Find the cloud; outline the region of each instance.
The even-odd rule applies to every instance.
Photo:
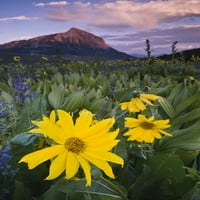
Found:
[[[46,13],[46,18],[51,20],[62,21],[69,21],[73,20],[79,22],[80,21],[92,26],[108,28],[119,27],[133,27],[139,29],[149,29],[154,28],[161,23],[165,22],[167,23],[184,18],[192,16],[200,16],[200,7],[199,0],[170,0],[166,1],[158,0],[160,1],[139,2],[135,0],[130,1],[126,0],[118,0],[113,2],[98,3],[94,3],[90,2],[84,3],[78,1],[73,3],[68,3],[68,6],[64,8],[54,8],[50,10]]]
[[[58,1],[56,2],[42,3],[32,3],[37,7],[51,6],[61,6],[66,5],[69,3],[66,1]]]
[[[194,48],[200,48],[199,36],[200,34],[200,25],[187,25],[185,26],[180,26],[165,28],[166,29],[157,28],[146,31],[139,31],[135,33],[131,34],[111,35],[106,35],[102,36],[109,45],[113,47],[122,51],[124,51],[130,54],[136,53],[145,54],[144,47],[145,49],[145,43],[146,39],[150,39],[151,46],[154,50],[153,54],[156,55],[164,53],[170,53],[171,51],[171,46],[174,41],[178,41],[177,47],[178,51]]]
[[[0,18],[0,21],[11,21],[15,20],[20,21],[35,20],[39,19],[39,17],[33,17],[19,16],[15,16],[17,17],[12,17]]]

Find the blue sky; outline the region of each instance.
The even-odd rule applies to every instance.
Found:
[[[27,39],[38,36],[62,32],[65,32],[72,27],[76,27],[92,33],[101,37],[112,47],[118,50],[132,54],[145,54],[145,40],[149,39],[153,50],[153,54],[157,55],[165,53],[170,53],[172,43],[178,40],[177,49],[180,51],[185,49],[200,48],[200,0],[112,0],[80,0],[74,1],[70,0],[66,1],[50,0],[0,0],[0,44],[16,40]]]

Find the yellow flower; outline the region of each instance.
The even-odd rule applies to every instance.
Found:
[[[190,81],[191,80],[195,80],[196,79],[192,76],[189,76]]]
[[[21,57],[19,56],[14,56],[13,59],[15,61],[20,61],[21,59]]]
[[[43,73],[46,77],[48,75],[46,71],[43,72]]]
[[[48,58],[44,56],[42,56],[41,59],[45,61],[48,61]]]
[[[150,102],[153,101],[154,101],[160,98],[161,97],[153,94],[138,94],[137,96],[133,98],[128,102],[126,102],[120,103],[121,109],[121,110],[125,110],[128,109],[130,113],[131,112],[138,112],[142,111],[146,109],[146,105],[144,104],[154,105]]]
[[[138,119],[136,118],[125,118],[125,127],[130,128],[132,128],[123,135],[125,136],[129,136],[128,141],[132,141],[135,140],[139,142],[143,142],[143,141],[147,143],[152,143],[154,140],[154,138],[160,139],[162,137],[161,134],[168,136],[172,136],[172,135],[162,130],[170,127],[169,121],[168,119],[164,120],[154,120],[154,116],[147,118],[143,115],[139,114]]]
[[[53,140],[56,144],[38,151],[29,154],[24,156],[19,162],[24,162],[28,163],[29,169],[33,169],[40,164],[50,159],[54,158],[51,163],[48,176],[45,180],[50,180],[55,178],[62,174],[65,170],[66,178],[67,180],[75,176],[78,171],[79,167],[82,167],[84,173],[86,178],[86,186],[91,186],[91,174],[90,163],[94,164],[94,165],[103,170],[105,174],[111,178],[115,178],[111,167],[108,162],[111,162],[123,165],[123,159],[117,155],[113,153],[109,152],[114,146],[116,146],[119,140],[115,139],[117,136],[119,131],[118,129],[114,131],[108,132],[115,122],[115,119],[111,118],[105,119],[94,124],[93,123],[93,114],[86,110],[82,110],[79,114],[79,116],[74,123],[71,115],[63,110],[57,110],[58,118],[56,121],[56,115],[54,111],[51,112],[50,117],[43,116],[42,121],[33,121],[32,123],[38,126],[38,128],[30,130],[31,133],[40,133],[48,137]]]

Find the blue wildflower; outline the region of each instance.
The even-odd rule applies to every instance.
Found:
[[[15,82],[14,85],[14,89],[17,91],[21,92],[25,92],[29,90],[30,88],[22,81],[18,81],[20,82]]]
[[[1,110],[4,106],[4,103],[2,102],[0,102],[0,108]]]
[[[10,199],[11,195],[12,195],[14,182],[14,178],[18,170],[19,169],[12,169],[10,162],[12,158],[12,157],[9,153],[9,152],[8,148],[4,148],[0,150],[0,178],[1,182],[0,183],[0,200]]]

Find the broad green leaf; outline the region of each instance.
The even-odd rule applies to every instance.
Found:
[[[175,115],[173,106],[172,106],[168,100],[164,98],[159,98],[158,101],[163,109],[170,118],[173,119]]]
[[[74,92],[68,96],[67,95],[66,100],[62,107],[63,108],[67,111],[71,112],[71,111],[73,112],[77,109],[81,109],[84,104],[86,100],[85,96],[83,95],[85,95],[84,90],[80,90],[82,91],[78,91]]]
[[[194,120],[200,119],[200,108],[196,108],[198,109],[195,109],[191,111],[186,113],[187,114],[181,115],[181,116],[177,118],[172,121],[172,125],[175,125],[184,123]]]
[[[177,155],[169,153],[157,153],[153,156],[148,158],[148,164],[153,170],[156,175],[159,179],[169,179],[167,180],[171,182],[169,183],[182,182],[186,174],[185,175],[185,171],[183,168],[184,164],[183,163]]]
[[[31,144],[37,139],[38,139],[39,135],[40,134],[33,134],[25,133],[22,133],[18,134],[10,140],[12,144],[22,145],[23,146],[27,146]]]
[[[200,130],[194,130],[192,131],[191,131],[186,134],[175,136],[169,137],[162,142],[162,139],[161,141],[159,149],[162,150],[167,150],[175,148],[177,148],[190,151],[196,150],[200,150]]]
[[[72,196],[79,194],[87,194],[90,198],[95,199],[101,199],[105,197],[112,199],[112,200],[116,199],[121,199],[123,198],[119,195],[117,190],[113,189],[108,183],[101,180],[94,180],[92,181],[92,185],[89,187],[85,187],[85,180],[83,179],[81,179],[77,181],[66,180],[60,179],[55,185],[54,187],[59,191],[61,192],[65,192],[67,196],[71,197]],[[123,195],[125,196],[127,195],[125,191]],[[117,185],[114,187],[118,187]]]
[[[180,94],[183,87],[182,84],[177,84],[174,89],[173,88],[170,94],[167,98],[170,103],[173,103],[174,99],[178,99],[177,98]]]
[[[184,194],[182,198],[180,199],[183,200],[199,200],[200,194],[200,183],[198,182],[197,182],[194,187]]]
[[[49,104],[55,109],[61,108],[64,102],[65,89],[63,87],[59,86],[55,88],[49,93],[48,98]]]
[[[2,82],[0,82],[0,90],[2,90],[6,92],[6,93],[10,93],[10,89],[6,83]]]
[[[175,107],[175,111],[176,115],[180,113],[190,106],[194,103],[200,99],[200,95],[196,95],[189,97],[179,102],[179,104]]]
[[[123,102],[130,101],[133,96],[133,93],[134,89],[132,88],[128,89],[127,89],[123,91],[115,92],[114,95],[115,99],[119,102]]]

